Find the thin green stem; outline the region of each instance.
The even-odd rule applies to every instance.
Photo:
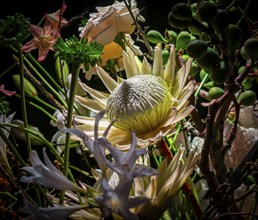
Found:
[[[55,110],[58,109],[53,106],[49,104],[40,98],[36,96],[35,99],[36,100],[40,103],[52,110],[55,111],[57,111]]]
[[[201,83],[198,88],[194,95],[195,97],[195,99],[198,95],[201,89],[206,81],[206,80],[208,77],[208,73],[206,73],[206,74],[201,82]]]
[[[67,104],[61,96],[48,82],[38,71],[26,57],[24,57],[24,59],[25,61],[41,81],[51,92],[53,94],[57,97],[58,97],[59,101],[66,107],[67,107]],[[54,83],[58,85],[58,91],[63,92],[62,88],[52,79],[51,82],[54,81]],[[45,72],[44,73],[48,75],[48,77],[50,77],[46,70],[41,67],[41,70]],[[32,57],[30,54],[29,57]],[[38,63],[39,67],[40,69],[40,66]],[[32,58],[30,59],[35,59],[33,58]]]
[[[10,149],[13,154],[14,154],[16,158],[22,166],[26,166],[26,164],[22,158],[19,153],[16,149],[16,148],[12,143],[7,137],[4,133],[2,129],[0,129],[0,136],[4,141]],[[16,126],[17,129],[20,126]],[[4,127],[4,124],[3,125]]]
[[[72,68],[72,73],[71,86],[68,103],[67,122],[66,126],[67,128],[71,128],[72,125],[74,108],[75,97],[77,89],[78,79],[80,71],[80,64],[76,63],[73,63]],[[66,133],[66,137],[64,153],[64,160],[63,173],[66,177],[67,176],[69,168],[69,164],[70,148],[70,139],[71,135],[70,133]],[[60,196],[60,202],[63,203],[64,199],[64,192],[62,192]]]
[[[20,81],[21,99],[22,116],[23,120],[25,129],[26,128],[28,128],[28,121],[26,107],[26,100],[24,86],[24,71],[23,64],[24,66],[23,60],[23,56],[20,45],[19,47],[18,45],[17,49],[18,47],[19,64],[20,77]],[[31,151],[31,143],[29,135],[26,132],[26,141],[28,155]]]

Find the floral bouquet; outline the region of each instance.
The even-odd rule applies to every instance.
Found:
[[[0,109],[0,184],[1,192],[0,207],[2,219],[130,219],[253,219],[258,216],[257,207],[257,135],[258,122],[256,110],[257,101],[255,88],[258,81],[258,42],[256,24],[248,14],[252,0],[245,4],[240,1],[209,0],[201,1],[184,1],[171,5],[171,12],[165,15],[169,25],[164,33],[147,26],[135,0],[127,0],[96,8],[94,12],[87,12],[69,19],[65,18],[65,12],[70,9],[64,0],[59,10],[52,13],[46,12],[39,24],[33,24],[20,12],[0,20],[0,46],[10,49],[13,55],[13,65],[0,75],[11,74],[16,91],[8,90],[9,83],[1,84]],[[39,117],[47,118],[47,123],[33,124],[28,108],[38,112]],[[77,30],[65,38],[64,31],[74,25],[74,21],[78,21]],[[10,107],[13,99],[20,103],[20,109]],[[53,64],[49,70],[45,66],[47,58]],[[241,28],[247,25],[244,33]]]

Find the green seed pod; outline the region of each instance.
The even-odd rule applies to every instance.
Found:
[[[230,16],[228,12],[226,10],[222,9],[217,9],[217,13],[212,22],[212,26],[216,33],[219,34],[224,33],[230,22]]]
[[[179,3],[175,4],[172,8],[171,11],[173,15],[176,19],[184,21],[188,21],[192,19],[192,12],[190,6],[189,6],[185,3]]]
[[[166,43],[167,41],[162,35],[161,33],[155,30],[151,30],[147,32],[146,36],[149,42],[156,44],[159,43]]]
[[[209,78],[209,73],[206,70],[202,69],[200,70],[199,76],[201,81],[204,79],[205,76],[207,75],[208,77],[206,78],[206,81],[211,78]],[[207,74],[208,74],[208,75]]]
[[[243,92],[238,96],[237,100],[240,105],[244,105],[249,106],[254,104],[256,100],[256,95],[254,91],[252,90],[247,90]]]
[[[218,87],[212,87],[211,89],[210,87],[208,94],[211,99],[216,99],[222,96],[225,92],[222,88]]]
[[[229,50],[233,52],[240,48],[241,45],[243,40],[243,35],[241,30],[237,25],[233,24],[229,24],[227,29],[226,30],[225,34],[226,40]]]
[[[202,31],[198,28],[194,26],[188,26],[188,29],[190,33],[194,35],[201,36],[202,35]]]
[[[12,132],[15,136],[17,138],[23,141],[26,141],[26,131],[24,131],[24,122],[20,120],[16,119],[12,121],[12,123],[19,126],[18,128],[12,128]],[[45,144],[43,142],[39,140],[40,139],[31,134],[29,134],[30,139],[32,144],[37,146],[41,146]],[[43,138],[44,138],[44,135],[40,132],[38,128],[30,125],[29,124],[28,129],[29,129],[37,136]]]
[[[181,31],[178,35],[176,45],[176,49],[185,49],[188,44],[191,41],[192,37],[191,39],[191,34],[187,31]]]
[[[197,39],[198,40],[194,40],[190,42],[189,42],[186,48],[186,51],[189,56],[193,58],[199,58],[204,55],[207,51],[208,47],[208,45],[206,41]]]
[[[209,90],[213,87],[214,87],[214,82],[212,81],[208,81],[208,82],[203,85],[203,86]]]
[[[196,11],[197,13],[198,4],[196,1],[194,4],[193,2],[190,6],[192,13],[192,17],[196,19],[197,18]]]
[[[60,59],[60,57],[58,56],[55,62],[55,66],[57,77],[58,80],[61,85],[67,85],[68,81],[68,76],[70,72],[69,69],[69,67],[66,61]]]
[[[228,80],[230,76],[230,73],[228,64],[223,60],[219,62],[218,65],[216,65],[213,69],[212,67],[210,77],[213,81],[213,82],[218,84],[222,84]]]
[[[28,79],[24,78],[24,88],[25,94],[31,98],[34,98],[38,96],[38,93],[35,87],[34,86]],[[18,74],[14,74],[12,77],[15,85],[19,90],[20,88],[20,76]]]
[[[201,57],[197,59],[197,64],[202,68],[207,69],[215,67],[219,61],[219,56],[217,52],[213,49],[210,47],[208,47],[206,53],[204,53]]]
[[[189,76],[193,77],[197,75],[197,74],[200,70],[199,66],[196,64],[196,61],[193,61],[192,64],[191,69],[189,75]]]
[[[176,44],[177,36],[178,36],[177,32],[176,32],[172,30],[168,30],[167,33],[172,42],[172,44],[176,45],[174,44]]]
[[[181,28],[185,28],[189,26],[190,24],[191,26],[191,20],[184,20],[186,21],[180,20],[178,19],[173,16],[172,12],[169,12],[168,17],[168,23],[171,27],[181,29]]]
[[[248,56],[245,51],[244,46],[242,46],[240,52],[241,55],[244,60],[248,60],[249,57]]]
[[[167,61],[169,57],[170,53],[168,49],[163,49],[162,52],[162,56],[164,65],[166,62],[167,64]]]
[[[247,90],[252,88],[253,84],[253,80],[250,78],[245,78],[242,83],[243,87]]]
[[[200,20],[203,21],[208,22],[206,23],[211,23],[213,19],[216,15],[217,13],[217,9],[214,3],[207,1],[203,1],[205,2],[200,3],[197,9],[197,14]]]
[[[250,38],[246,40],[243,47],[244,47],[245,52],[247,55],[253,62],[257,60],[258,58],[258,39],[256,38]]]

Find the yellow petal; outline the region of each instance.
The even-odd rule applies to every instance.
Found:
[[[154,49],[154,58],[153,71],[153,75],[155,75],[159,76],[163,78],[162,75],[163,77],[164,68],[163,64],[162,51],[161,44],[157,44],[157,45]]]
[[[100,106],[103,108],[107,107],[106,106],[107,101],[107,97],[100,92],[94,89],[90,88],[90,87],[83,83],[81,83],[79,82],[82,88],[87,92],[96,100],[100,102]]]
[[[77,96],[75,97],[77,102],[79,102],[79,104],[88,109],[96,113],[97,113],[105,109],[106,108],[101,107],[98,101],[84,97],[80,96]]]
[[[143,61],[141,67],[141,73],[144,74],[152,74],[152,71],[151,66],[148,62],[145,56],[143,59]]]
[[[170,53],[164,72],[164,76],[163,77],[166,82],[167,82],[168,86],[171,86],[174,80],[175,71],[176,63],[176,56],[175,47],[176,46],[172,45],[171,44]]]
[[[110,93],[118,86],[118,84],[110,75],[105,72],[107,71],[104,71],[101,67],[97,67],[97,72],[102,81],[105,85],[107,89],[108,89]]]

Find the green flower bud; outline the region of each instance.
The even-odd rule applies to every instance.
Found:
[[[241,45],[243,40],[243,35],[241,30],[237,25],[233,24],[229,24],[228,28],[227,28],[225,33],[227,45],[228,45],[229,50],[233,52],[240,48]]]
[[[189,75],[190,76],[192,77],[197,75],[197,74],[200,70],[199,66],[197,65],[195,61],[193,61],[192,64],[191,69]]]
[[[186,48],[186,51],[189,56],[193,58],[199,58],[205,54],[207,52],[208,46],[207,42],[202,40],[196,39],[198,40],[194,40],[190,42],[189,42]]]
[[[179,3],[175,4],[172,8],[171,11],[173,15],[176,19],[184,21],[187,20],[187,21],[192,19],[192,12],[190,6],[189,6],[185,3]]]
[[[201,57],[197,59],[197,64],[202,68],[207,69],[215,67],[218,64],[219,60],[219,56],[217,52],[213,49],[210,47],[208,47],[206,53],[204,53]]]
[[[253,80],[250,78],[245,78],[242,83],[243,87],[247,90],[252,88],[253,84]]]
[[[214,87],[214,82],[212,81],[208,81],[208,82],[203,85],[203,86],[209,90],[213,87]]]
[[[192,40],[191,35],[188,31],[181,31],[178,35],[176,45],[176,49],[185,49],[189,42]]]
[[[166,43],[167,41],[162,35],[161,33],[155,30],[150,30],[146,35],[147,38],[149,42],[156,44],[159,43]]]
[[[254,91],[252,90],[247,90],[243,92],[238,96],[237,100],[240,105],[244,105],[249,106],[254,104],[256,100],[256,95]]]
[[[38,96],[38,93],[35,87],[34,86],[28,79],[24,78],[24,88],[25,94],[31,98],[34,98]],[[15,85],[19,90],[20,88],[20,76],[18,74],[14,74],[12,77]]]
[[[185,28],[189,26],[190,24],[191,26],[191,21],[189,20],[180,20],[174,17],[172,12],[169,12],[168,17],[168,23],[171,27],[181,29],[181,28]]]
[[[69,67],[66,61],[60,59],[60,57],[58,56],[55,62],[55,66],[57,77],[57,79],[61,85],[67,85],[68,81],[68,76],[70,72],[69,69]]]
[[[215,82],[213,83],[222,84],[228,80],[230,76],[230,73],[228,64],[223,60],[219,62],[218,65],[217,65],[213,68],[211,70],[210,78]]]
[[[230,21],[230,17],[228,12],[226,10],[222,9],[217,9],[217,13],[212,22],[212,26],[216,33],[220,34],[225,32],[228,26]]]
[[[211,23],[213,19],[216,15],[217,13],[217,9],[214,3],[207,1],[203,1],[205,2],[200,3],[197,9],[197,13],[199,18],[200,18],[201,21],[204,21],[208,23]]]
[[[243,45],[246,54],[252,61],[256,61],[258,58],[258,39],[254,38],[250,38],[245,41],[244,46]]]
[[[212,87],[211,89],[210,87],[208,94],[211,99],[216,99],[222,96],[225,92],[222,88],[218,87]]]
[[[13,120],[12,123],[19,126],[18,128],[12,128],[12,132],[15,136],[17,138],[23,141],[26,141],[26,131],[24,129],[24,122],[20,120],[16,119],[17,120]],[[29,124],[28,129],[32,131],[35,135],[29,134],[30,139],[32,144],[38,146],[44,145],[41,140],[38,138],[43,138],[44,138],[44,135],[40,132],[38,128],[30,125]]]

